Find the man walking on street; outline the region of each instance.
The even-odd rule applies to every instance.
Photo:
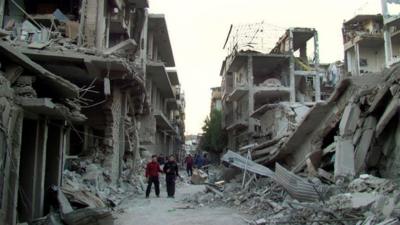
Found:
[[[185,160],[186,166],[186,170],[189,177],[192,176],[193,166],[193,159],[190,153],[186,158]]]
[[[179,175],[179,171],[178,166],[175,160],[174,156],[170,156],[168,160],[168,162],[166,162],[163,169],[165,174],[166,174],[166,182],[168,197],[170,198],[174,198],[175,192],[175,185],[176,177],[180,177]]]
[[[160,193],[159,178],[159,172],[163,172],[162,171],[158,162],[157,161],[157,156],[153,154],[151,162],[148,163],[146,169],[146,174],[145,174],[148,180],[148,185],[146,191],[146,198],[148,198],[150,194],[152,185],[154,182],[156,196],[159,197]]]

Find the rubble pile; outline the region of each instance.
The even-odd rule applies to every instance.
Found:
[[[137,194],[143,194],[144,186],[144,161],[139,159],[136,163],[133,171],[123,170],[122,180],[118,186],[110,184],[111,179],[109,173],[99,164],[94,161],[95,157],[80,157],[82,158],[70,160],[69,170],[64,170],[62,187],[52,186],[50,190],[54,199],[52,205],[50,212],[47,216],[33,221],[34,225],[59,225],[63,224],[70,225],[93,225],[114,224],[113,210],[118,210],[118,207],[126,199]]]
[[[244,149],[238,153],[228,151],[222,158],[223,163],[242,169],[247,176],[243,181],[243,173],[232,180],[208,184],[204,193],[188,201],[194,204],[217,206],[223,204],[239,208],[243,212],[253,215],[254,220],[247,222],[254,224],[399,224],[400,190],[398,184],[399,152],[398,132],[400,132],[398,112],[400,104],[400,65],[396,65],[380,73],[348,78],[341,81],[328,101],[315,104],[304,117],[295,130],[246,149],[251,152],[251,159]],[[274,166],[274,171],[260,164]]]
[[[142,160],[138,160],[134,169],[130,170],[124,170],[119,185],[109,185],[111,179],[108,171],[101,167],[100,164],[95,163],[90,159],[83,160],[79,160],[73,161],[71,166],[72,170],[65,170],[63,173],[63,184],[61,189],[69,198],[71,202],[74,202],[87,205],[89,207],[105,207],[106,205],[110,207],[116,207],[125,199],[130,196],[137,194],[142,194],[144,190],[144,163]]]
[[[250,215],[254,219],[248,222],[251,224],[383,224],[398,224],[399,210],[400,204],[399,197],[400,191],[393,181],[364,174],[349,184],[343,190],[335,185],[330,197],[323,201],[307,202],[297,200],[288,193],[283,186],[278,184],[274,179],[253,176],[248,179],[244,187],[241,186],[243,175],[241,174],[229,183],[221,185],[213,184],[208,184],[203,193],[198,193],[185,199],[186,202],[201,207],[217,207],[221,205],[226,205],[237,208],[243,213]]]

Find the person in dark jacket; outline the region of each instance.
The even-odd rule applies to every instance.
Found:
[[[185,160],[186,168],[186,169],[188,176],[192,176],[193,166],[193,159],[190,153],[186,158]]]
[[[157,156],[153,154],[152,159],[147,165],[145,175],[147,177],[148,181],[148,185],[146,191],[146,198],[148,198],[150,194],[152,184],[154,183],[156,195],[158,198],[160,195],[159,177],[159,173],[162,172],[162,171],[158,162],[157,161]]]
[[[175,156],[170,156],[168,160],[169,161],[165,163],[163,170],[166,175],[166,179],[167,193],[169,198],[174,198],[175,192],[175,182],[177,177],[180,177],[179,173],[179,169],[174,157]]]
[[[202,155],[200,153],[197,157],[197,159],[196,157],[194,163],[196,167],[196,168],[201,169],[204,165],[204,159]]]

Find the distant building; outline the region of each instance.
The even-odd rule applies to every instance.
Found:
[[[195,152],[199,150],[199,146],[201,138],[202,138],[202,134],[198,134],[194,135],[186,135],[185,138],[185,148],[186,154],[195,154]]]
[[[221,91],[221,87],[213,87],[215,88],[211,88],[212,93],[211,96],[211,111],[216,110],[221,111],[222,109],[222,100]]]
[[[184,118],[185,102],[177,71],[171,67],[175,67],[175,62],[168,32],[166,20],[164,14],[149,14],[147,20],[148,25],[145,29],[147,48],[143,48],[141,53],[142,57],[141,61],[146,63],[145,67],[146,71],[146,91],[148,103],[150,107],[150,114],[141,117],[140,138],[141,147],[153,154],[161,154],[168,155],[172,154],[179,155],[179,151],[183,149],[184,139]]]
[[[365,74],[365,73],[381,71],[385,66],[385,53],[383,33],[383,16],[379,14],[377,15],[358,15],[351,19],[343,23],[343,28],[342,30],[345,54],[346,72],[353,76],[357,76]],[[400,46],[397,47],[400,51]]]
[[[222,78],[221,88],[223,116],[223,128],[227,130],[228,138],[228,148],[236,150],[243,146],[263,140],[267,140],[283,134],[293,129],[296,123],[308,109],[312,105],[321,100],[321,83],[319,63],[318,34],[316,30],[311,28],[289,28],[281,37],[275,47],[267,54],[252,50],[234,49],[223,62],[220,74]],[[308,53],[309,45],[314,50]],[[295,116],[297,112],[300,116]]]

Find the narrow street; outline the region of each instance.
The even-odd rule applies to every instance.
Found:
[[[176,199],[171,199],[166,197],[165,188],[161,187],[161,197],[157,199],[154,195],[154,189],[151,198],[147,199],[143,196],[138,197],[136,196],[124,201],[121,206],[123,213],[117,215],[116,225],[157,225],[161,224],[168,225],[184,225],[188,224],[205,225],[218,225],[222,224],[237,225],[243,225],[247,224],[238,213],[238,212],[231,208],[221,207],[214,208],[206,207],[193,208],[184,201],[185,198],[198,192],[202,192],[204,189],[204,185],[197,185],[183,184],[177,188]]]
[[[291,0],[273,1],[217,0],[0,0],[0,225],[337,225],[400,225],[400,0],[355,0],[351,1]],[[146,190],[148,185],[153,185],[150,196]]]

